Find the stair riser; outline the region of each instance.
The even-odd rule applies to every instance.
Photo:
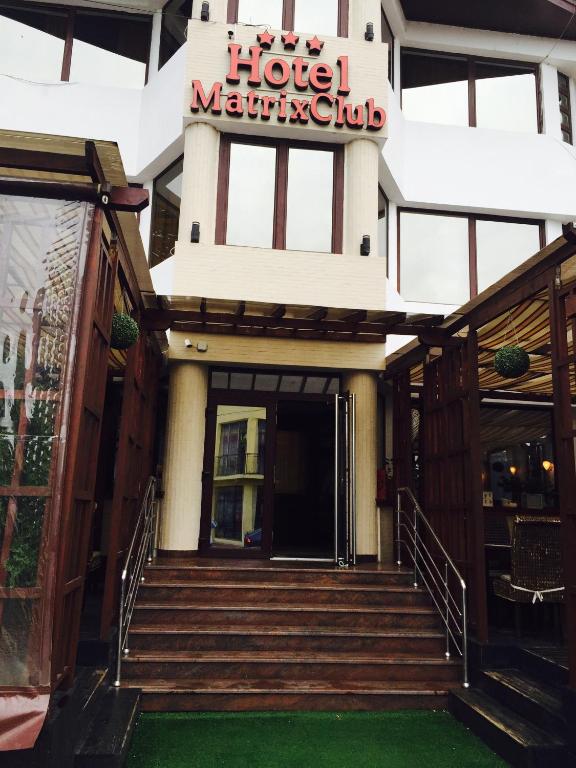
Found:
[[[444,641],[440,638],[393,637],[389,638],[342,636],[319,637],[280,635],[255,635],[201,634],[193,635],[164,633],[158,634],[139,634],[131,633],[129,639],[129,647],[131,651],[161,649],[167,651],[181,650],[212,651],[285,651],[359,653],[372,653],[376,655],[384,655],[396,653],[413,654],[419,658],[428,655],[441,656],[444,650]]]
[[[153,603],[204,604],[214,606],[238,605],[255,606],[276,604],[307,605],[360,606],[378,607],[399,606],[426,606],[430,605],[428,594],[418,590],[394,591],[380,591],[368,592],[361,590],[322,590],[307,588],[293,590],[285,589],[271,585],[265,589],[215,587],[155,586],[143,584],[138,595],[143,602]]]
[[[141,608],[137,606],[134,613],[133,626],[160,625],[169,626],[173,624],[195,627],[220,626],[224,624],[248,626],[252,627],[305,626],[309,628],[320,627],[390,629],[438,629],[440,623],[438,617],[433,612],[420,614],[409,612],[375,613],[319,611],[308,611],[304,612],[276,610],[258,611],[244,611],[240,609],[208,610],[189,608],[176,609],[152,608]]]
[[[560,736],[564,736],[565,726],[561,716],[555,716],[536,702],[522,695],[498,681],[488,676],[482,675],[479,681],[480,688],[498,701],[547,732],[552,732]]]
[[[444,709],[447,704],[447,695],[396,694],[388,695],[356,695],[304,694],[298,695],[240,694],[164,694],[143,692],[143,709],[150,712],[161,711],[391,711],[409,709]]]
[[[412,575],[403,573],[384,573],[380,572],[364,573],[351,570],[345,570],[330,572],[312,572],[287,569],[270,570],[244,569],[222,570],[215,568],[188,568],[150,567],[145,569],[145,578],[147,582],[154,583],[176,582],[193,584],[222,582],[227,583],[251,583],[256,584],[281,583],[304,584],[328,586],[352,585],[356,586],[369,585],[381,585],[384,580],[387,585],[404,586],[408,588],[412,585]]]
[[[430,665],[413,663],[383,664],[359,663],[354,664],[332,663],[317,661],[308,663],[281,661],[251,663],[222,661],[206,662],[131,661],[129,656],[123,664],[123,676],[126,681],[136,681],[140,679],[162,679],[180,684],[198,679],[238,680],[263,679],[300,681],[367,681],[371,682],[386,681],[406,681],[409,688],[409,681],[430,681],[446,683],[455,682],[460,676],[460,670],[457,666],[449,664],[440,664]]]

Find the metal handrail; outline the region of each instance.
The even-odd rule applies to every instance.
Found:
[[[121,670],[122,658],[129,653],[127,642],[129,629],[138,591],[139,584],[144,581],[143,573],[145,562],[151,563],[156,553],[157,511],[156,488],[156,478],[152,476],[148,479],[141,507],[132,538],[124,563],[121,578],[121,594],[119,610],[117,650],[115,687],[119,687],[121,682]]]
[[[401,567],[403,548],[411,559],[414,572],[414,587],[418,587],[420,580],[427,589],[440,615],[446,630],[446,659],[450,658],[452,645],[463,658],[463,687],[469,687],[467,618],[466,596],[467,590],[464,579],[424,514],[411,489],[407,487],[397,488],[396,525],[397,564]],[[439,559],[443,561],[443,571],[439,568],[436,560],[419,531],[423,525],[430,540],[438,549]],[[413,507],[413,515],[402,509],[402,497],[404,493]],[[450,571],[458,583],[459,593],[455,596],[450,586]]]

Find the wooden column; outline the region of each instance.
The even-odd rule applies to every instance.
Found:
[[[163,474],[163,489],[164,495],[161,512],[160,549],[190,554],[198,550],[202,492],[202,478],[208,382],[208,371],[206,366],[196,363],[178,363],[173,366],[170,377],[165,459]]]

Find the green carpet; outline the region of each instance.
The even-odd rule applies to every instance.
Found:
[[[507,764],[495,755],[480,741],[447,713],[439,711],[403,711],[399,712],[297,713],[146,713],[141,716],[134,736],[127,768],[308,768],[473,768],[504,768]]]

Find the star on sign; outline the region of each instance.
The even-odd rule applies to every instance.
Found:
[[[324,45],[324,41],[319,40],[319,38],[315,35],[314,37],[306,41],[306,46],[308,47],[310,55],[319,55]]]
[[[257,39],[260,44],[263,48],[270,49],[275,40],[275,36],[266,31],[266,32],[257,34]]]
[[[295,35],[291,30],[290,32],[283,34],[281,38],[284,45],[285,49],[289,49],[293,50],[296,46],[299,41],[299,36]]]

